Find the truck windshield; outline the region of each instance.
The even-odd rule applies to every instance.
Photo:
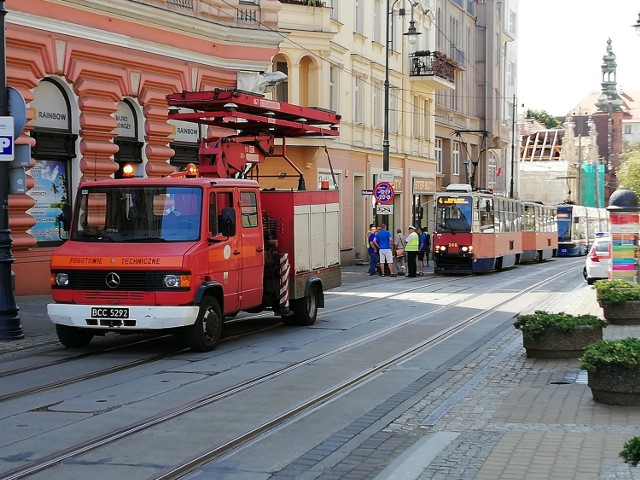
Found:
[[[436,227],[438,232],[471,232],[472,205],[473,198],[470,196],[441,196],[437,198],[436,207]]]
[[[81,189],[77,203],[71,235],[71,240],[86,242],[171,242],[194,241],[200,238],[202,190],[196,187],[136,186],[108,187],[100,186],[94,187],[89,186]]]

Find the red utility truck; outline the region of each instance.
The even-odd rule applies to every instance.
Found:
[[[260,95],[234,90],[216,90],[208,92],[185,92],[168,95],[169,117],[233,130],[230,136],[201,139],[198,164],[165,178],[127,178],[86,182],[79,186],[69,227],[69,238],[51,257],[52,302],[47,309],[61,342],[68,347],[86,346],[94,336],[108,332],[129,333],[182,331],[191,349],[204,352],[213,349],[222,335],[223,321],[241,311],[257,312],[269,308],[287,324],[310,325],[315,322],[318,308],[324,306],[324,290],[341,284],[339,240],[340,223],[338,190],[306,191],[301,171],[286,156],[286,137],[336,137],[340,117],[332,112],[269,100]],[[257,166],[274,155],[283,159],[299,174],[298,190],[259,189]],[[281,138],[280,152],[276,155],[273,141]]]

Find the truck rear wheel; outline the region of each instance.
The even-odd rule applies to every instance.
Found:
[[[77,327],[73,327],[65,325],[56,324],[56,332],[60,342],[66,347],[71,348],[78,348],[87,346],[91,342],[93,335],[90,331],[84,330]]]
[[[219,305],[216,299],[212,297],[204,297],[200,305],[198,316],[194,324],[185,328],[185,337],[189,346],[193,351],[202,352],[213,350],[220,339],[222,334],[223,319]]]
[[[312,286],[304,297],[291,301],[291,307],[294,312],[293,319],[293,324],[301,326],[307,326],[312,325],[316,322],[318,307],[318,300],[316,287]]]

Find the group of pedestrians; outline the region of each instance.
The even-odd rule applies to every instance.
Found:
[[[386,276],[388,271],[388,275],[392,277],[405,274],[405,261],[406,263],[406,275],[410,278],[424,275],[426,267],[429,267],[429,254],[431,247],[431,238],[426,227],[415,227],[411,225],[407,228],[407,235],[403,235],[402,230],[398,228],[395,235],[389,232],[385,224],[381,224],[379,228],[370,223],[367,238],[369,258],[369,276],[377,275]]]

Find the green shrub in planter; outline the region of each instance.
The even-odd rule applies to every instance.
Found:
[[[596,291],[597,298],[598,302],[622,303],[627,301],[640,300],[640,284],[621,279],[614,279],[610,280],[600,280],[595,283],[593,287]]]
[[[619,455],[623,458],[624,461],[634,467],[637,467],[638,463],[640,463],[640,436],[635,436],[625,443],[622,450]]]
[[[581,368],[588,371],[593,372],[611,365],[630,367],[636,367],[640,365],[640,338],[629,337],[625,339],[615,340],[600,340],[588,346],[580,359],[582,363]]]
[[[562,312],[558,313],[553,313],[542,311],[536,311],[532,314],[518,315],[514,327],[521,330],[525,339],[532,339],[541,334],[547,329],[551,327],[563,332],[568,332],[575,331],[577,327],[588,325],[604,327],[609,323],[605,320],[593,315],[573,315]]]

